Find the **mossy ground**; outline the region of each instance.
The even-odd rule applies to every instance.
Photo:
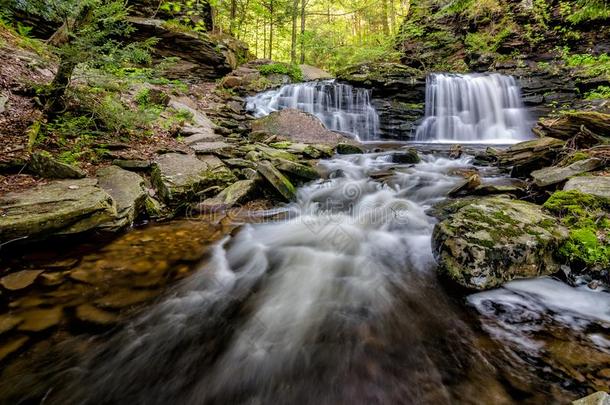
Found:
[[[570,238],[559,248],[559,254],[567,261],[579,267],[590,269],[607,269],[610,265],[610,201],[574,190],[568,191],[557,191],[550,197],[544,205],[546,209],[561,219],[562,223],[570,229]]]

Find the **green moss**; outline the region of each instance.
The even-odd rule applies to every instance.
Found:
[[[273,74],[283,74],[289,76],[293,82],[299,82],[303,81],[303,75],[301,69],[296,65],[291,65],[283,63],[277,63],[271,64],[263,65],[259,67],[259,71],[265,76]]]
[[[572,190],[555,192],[544,205],[545,209],[560,217],[563,224],[569,227],[570,232],[569,239],[559,248],[559,253],[566,261],[590,268],[604,268],[610,265],[610,246],[607,240],[610,229],[610,221],[608,211],[610,207],[610,202],[606,199]]]
[[[585,94],[585,99],[589,100],[600,99],[610,99],[610,86],[600,86],[593,90],[586,93]]]

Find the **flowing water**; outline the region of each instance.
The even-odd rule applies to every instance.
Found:
[[[472,169],[472,158],[448,159],[447,148],[435,151],[421,147],[422,162],[414,165],[395,164],[395,156],[404,146],[399,145],[390,150],[360,155],[342,156],[319,162],[325,178],[299,188],[297,202],[260,215],[266,218],[283,218],[245,225],[213,247],[196,272],[166,293],[158,302],[113,331],[84,343],[69,341],[46,353],[24,372],[12,371],[0,379],[0,403],[88,404],[435,404],[446,403],[473,404],[562,403],[608,385],[610,378],[610,293],[602,288],[591,289],[584,283],[574,287],[551,278],[508,283],[500,289],[467,296],[437,279],[430,241],[436,220],[427,213],[464,179],[460,172]],[[503,178],[496,169],[479,167],[484,182]],[[132,244],[134,258],[139,255],[138,244]]]
[[[531,136],[531,123],[521,99],[520,88],[513,77],[497,74],[430,74],[427,79],[425,119],[415,132],[417,141],[494,143],[506,144],[524,140]]]
[[[296,109],[315,115],[322,121],[327,128],[354,136],[361,140],[377,139],[379,131],[379,117],[376,110],[371,104],[371,94],[369,90],[331,81],[318,81],[287,85],[275,90],[268,91],[249,98],[247,102],[247,110],[253,112],[256,117],[261,117],[276,111],[289,108]]]
[[[419,165],[392,164],[394,151],[370,154],[339,157],[321,163],[326,179],[300,188],[298,201],[282,209],[285,219],[243,226],[237,233],[214,246],[209,260],[193,275],[167,294],[165,298],[117,331],[90,343],[83,354],[60,361],[54,354],[34,385],[29,378],[5,379],[0,392],[18,391],[9,399],[45,396],[45,404],[347,404],[421,404],[460,403],[469,404],[558,403],[575,396],[565,388],[578,390],[578,378],[563,371],[567,366],[544,357],[559,341],[577,345],[589,362],[596,353],[602,368],[608,359],[609,293],[580,290],[550,279],[509,283],[505,288],[467,297],[473,311],[467,311],[437,279],[429,240],[436,220],[425,213],[462,179],[457,172],[472,166],[469,156],[456,160],[427,153]],[[485,179],[499,175],[492,169],[481,169]],[[472,313],[479,313],[483,333],[479,331]],[[551,340],[548,331],[567,329]]]

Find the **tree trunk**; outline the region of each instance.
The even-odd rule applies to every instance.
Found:
[[[64,102],[63,98],[77,64],[76,62],[62,58],[59,65],[57,72],[50,86],[50,90],[46,100],[44,109],[46,117],[53,117],[64,109]]]
[[[300,51],[301,55],[300,56],[300,62],[301,64],[305,64],[305,46],[304,42],[305,38],[306,18],[306,8],[307,0],[301,0],[301,26]]]
[[[230,7],[230,14],[229,31],[232,36],[235,36],[236,12],[237,14],[237,1],[235,0],[231,0]]]
[[[274,0],[270,0],[270,21],[269,42],[269,60],[273,60],[272,52],[273,50],[273,45],[274,15]]]
[[[381,17],[382,21],[381,21],[383,33],[386,37],[389,36],[390,32],[388,22],[388,8],[389,10],[388,1],[390,0],[383,0],[382,3],[382,13]]]
[[[293,0],[292,18],[291,53],[291,63],[294,64],[296,63],[296,57],[297,35],[297,23],[299,4],[299,0]]]

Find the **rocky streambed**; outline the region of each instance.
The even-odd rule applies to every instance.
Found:
[[[551,148],[547,139],[499,149],[389,144],[367,144],[369,152],[322,160],[316,168],[321,177],[296,190],[296,202],[271,211],[248,206],[241,210],[138,228],[117,238],[65,243],[34,250],[14,250],[5,262],[13,271],[0,280],[3,289],[2,344],[2,400],[12,402],[45,398],[52,403],[119,403],[126,398],[153,403],[176,401],[183,403],[239,402],[255,398],[265,401],[341,402],[358,392],[356,402],[481,403],[562,403],[605,388],[610,380],[608,341],[610,300],[604,270],[569,272],[557,249],[569,239],[570,229],[553,208],[522,200],[533,192],[523,180],[511,179],[507,171],[488,161],[515,157],[530,163]],[[599,165],[591,175],[573,178],[563,187],[604,197]],[[545,276],[535,280],[509,280]]]

